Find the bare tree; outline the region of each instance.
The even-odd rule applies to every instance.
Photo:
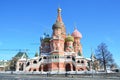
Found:
[[[113,60],[111,52],[109,51],[106,44],[104,43],[102,43],[98,45],[96,52],[96,57],[99,61],[100,62],[100,66],[103,67],[105,72],[107,72],[106,67],[111,66],[109,65],[113,64],[114,60]]]

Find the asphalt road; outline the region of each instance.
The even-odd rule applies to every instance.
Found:
[[[47,77],[44,76],[44,77],[37,75],[15,75],[11,74],[13,75],[9,74],[0,74],[0,80],[120,80],[120,78],[118,77],[111,77],[105,78],[95,77],[91,78],[93,77],[87,77],[85,78],[86,77],[82,78],[68,77],[49,77],[45,76]]]

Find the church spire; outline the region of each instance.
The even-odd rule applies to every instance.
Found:
[[[57,21],[61,23],[62,23],[61,11],[61,8],[58,8],[57,12],[58,10],[58,14],[56,22]]]
[[[96,58],[93,51],[92,50],[91,48],[91,59],[93,62]]]

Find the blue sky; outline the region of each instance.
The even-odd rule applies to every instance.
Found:
[[[108,46],[108,48],[113,55],[113,57],[118,65],[120,65],[120,37],[119,38],[120,30],[120,1],[118,0],[0,0],[0,49],[29,49],[28,54],[32,58],[37,50],[38,52],[39,48],[40,36],[45,32],[51,34],[52,30],[52,25],[55,23],[57,15],[57,8],[60,7],[62,8],[62,18],[64,23],[66,27],[67,33],[72,33],[74,29],[75,24],[77,28],[81,33],[82,33],[83,37],[81,40],[81,42],[83,46],[83,53],[85,57],[90,57],[91,53],[91,48],[96,49],[98,45],[102,42],[105,42]],[[8,60],[12,58],[17,52],[18,51],[13,51],[10,50],[6,51],[0,51],[0,60],[2,59],[6,59]]]

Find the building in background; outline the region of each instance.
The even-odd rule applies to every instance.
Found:
[[[26,63],[28,59],[28,56],[26,52],[23,52],[19,51],[12,59],[9,63],[10,63],[9,68],[10,66],[9,70],[14,71],[24,71]]]
[[[9,61],[7,60],[0,60],[0,71],[4,71],[8,70],[9,66],[8,68],[9,64]]]

